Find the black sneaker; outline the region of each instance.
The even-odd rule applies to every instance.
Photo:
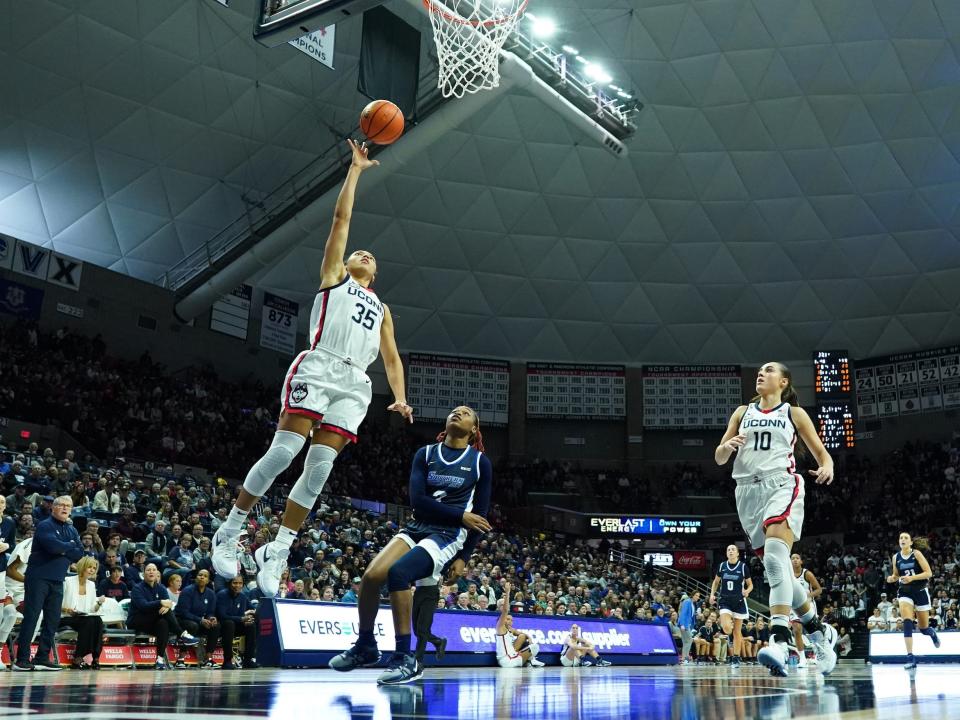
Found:
[[[243,660],[243,668],[248,669],[257,669],[259,666],[255,659],[247,659]]]
[[[29,661],[24,661],[16,660],[11,666],[13,671],[34,671],[34,664]]]
[[[447,638],[441,637],[435,645],[435,656],[438,661],[442,661],[445,655],[447,644]]]
[[[43,659],[39,660],[35,660],[33,664],[34,670],[39,671],[61,671],[62,669],[59,663],[56,663],[48,659]]]
[[[358,642],[344,652],[336,656],[329,661],[328,666],[332,669],[344,672],[363,667],[372,667],[378,664],[381,658],[381,654],[379,650],[376,646],[362,645]]]

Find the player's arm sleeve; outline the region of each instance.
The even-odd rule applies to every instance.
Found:
[[[421,448],[414,457],[410,477],[409,490],[411,505],[418,521],[431,524],[453,527],[460,527],[462,520],[463,510],[457,507],[446,505],[430,497],[426,488],[427,467],[426,456],[426,448]]]
[[[492,486],[492,465],[487,455],[481,454],[479,464],[480,472],[474,498],[474,504],[472,512],[486,518],[489,511]],[[483,533],[470,529],[463,548],[455,557],[467,561],[470,557],[476,545]]]

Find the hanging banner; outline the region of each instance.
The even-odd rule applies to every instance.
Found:
[[[229,294],[223,296],[213,304],[211,315],[210,329],[244,340],[247,339],[252,293],[252,286],[243,284]]]
[[[41,311],[44,294],[43,290],[27,286],[10,280],[0,279],[0,312],[22,318],[38,319]]]
[[[293,356],[296,352],[296,337],[299,308],[298,303],[264,291],[261,320],[260,346]]]
[[[335,39],[335,25],[330,25],[317,31],[287,42],[292,46],[333,70],[334,68],[333,62]]]

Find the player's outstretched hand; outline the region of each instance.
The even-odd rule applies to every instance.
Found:
[[[816,484],[832,484],[834,473],[832,465],[831,465],[821,467],[816,470],[812,470],[808,471],[810,475],[816,478]]]
[[[359,144],[351,138],[346,140],[352,151],[352,165],[362,170],[379,165],[379,161],[368,159],[368,153],[369,149],[365,141]]]
[[[388,411],[398,412],[406,420],[411,424],[413,421],[413,410],[405,401],[397,401],[388,406]]]
[[[484,533],[489,531],[493,528],[484,517],[470,512],[464,512],[462,518],[462,522],[465,527],[469,529]]]

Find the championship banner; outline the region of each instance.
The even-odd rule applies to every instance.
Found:
[[[288,44],[304,53],[329,68],[334,69],[333,63],[335,42],[335,25],[331,25],[293,40],[288,41]]]
[[[411,353],[406,364],[408,376],[407,386],[408,401],[414,410],[416,420],[444,420],[452,409],[460,405],[467,405],[477,410],[480,415],[481,425],[504,426],[508,420],[510,367],[505,361],[453,356]]]
[[[861,419],[868,420],[885,417],[944,411],[960,407],[960,346],[954,346],[857,361],[855,367],[858,414]]]
[[[227,295],[223,296],[213,304],[210,322],[210,329],[219,332],[244,340],[247,338],[253,286],[243,284]]]
[[[296,354],[296,338],[299,307],[298,303],[265,291],[263,297],[261,321],[260,346],[292,356]]]
[[[643,366],[643,426],[652,430],[724,429],[731,414],[744,401],[740,365],[689,365],[685,366]]]
[[[576,420],[621,420],[626,417],[625,366],[542,363],[527,363],[527,416],[533,418],[558,418]]]

